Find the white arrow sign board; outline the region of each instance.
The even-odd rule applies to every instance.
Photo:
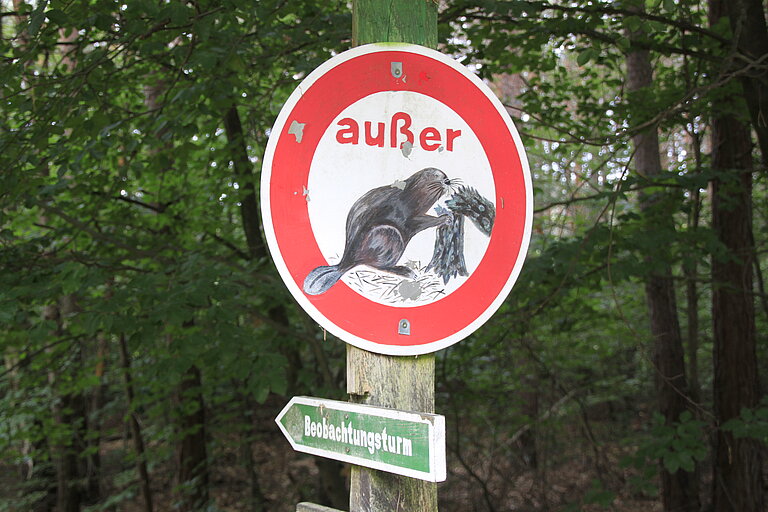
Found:
[[[294,449],[302,452],[428,481],[438,482],[446,480],[445,435],[445,416],[413,412],[307,397],[294,397],[279,414],[275,421]]]

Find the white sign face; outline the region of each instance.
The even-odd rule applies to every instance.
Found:
[[[265,233],[278,270],[295,299],[322,326],[345,341],[370,351],[398,355],[417,355],[441,349],[470,334],[493,314],[507,296],[522,266],[529,239],[532,214],[531,182],[522,144],[503,106],[478,78],[457,62],[427,48],[397,43],[357,47],[331,59],[308,76],[286,102],[271,133],[264,160],[261,191]]]
[[[311,192],[308,207],[310,221],[319,248],[328,264],[339,264],[346,246],[344,227],[352,205],[368,191],[405,181],[416,169],[435,168],[442,170],[449,179],[474,187],[483,197],[495,199],[495,188],[491,169],[480,142],[469,126],[455,112],[436,100],[413,92],[388,92],[371,94],[344,109],[331,124],[319,142],[310,170],[308,188]],[[401,276],[369,266],[361,265],[342,275],[341,281],[364,297],[377,303],[400,307],[429,304],[455,291],[466,280],[466,276],[458,276],[445,283],[434,269],[427,269],[434,252],[436,226],[414,234],[398,260],[415,272],[415,280],[421,286],[410,294],[397,292],[397,286],[404,280]],[[416,144],[404,150],[398,147],[408,140],[402,133],[398,133],[394,152],[387,140],[391,135],[392,118],[396,120],[400,129],[407,122],[414,138],[432,125],[440,133],[454,132],[450,150],[445,150],[445,144],[439,145],[437,150],[427,150]],[[471,224],[464,231],[464,257],[469,275],[478,267],[488,245],[489,238]],[[361,133],[358,142],[339,144],[337,137],[339,131],[348,130],[350,120],[355,120]],[[370,122],[373,135],[382,134],[379,143],[365,144],[366,122]],[[445,203],[451,196],[445,193],[429,212],[437,217],[436,209],[447,208]],[[413,118],[406,112],[419,112],[424,119]]]

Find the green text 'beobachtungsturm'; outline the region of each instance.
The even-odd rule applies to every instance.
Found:
[[[304,415],[304,437],[313,437],[342,443],[360,447],[367,448],[371,455],[380,450],[394,454],[412,456],[412,440],[387,434],[387,429],[383,428],[381,432],[375,432],[354,428],[351,423],[342,422],[340,426],[328,423],[324,417],[322,422],[313,422],[309,415]]]

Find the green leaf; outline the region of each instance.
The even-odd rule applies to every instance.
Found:
[[[48,0],[44,0],[39,2],[37,6],[31,14],[29,24],[27,30],[30,36],[32,37],[36,36],[40,29],[45,19],[46,15],[44,11],[48,4]]]
[[[626,16],[623,21],[624,21],[624,25],[629,31],[636,32],[641,30],[645,27],[643,20],[637,16]]]
[[[59,9],[52,9],[48,11],[47,10],[46,15],[50,21],[60,26],[68,25],[69,21],[69,16],[63,10]]]
[[[673,473],[677,472],[680,467],[680,457],[676,454],[671,454],[663,458],[663,463],[665,468],[668,472]]]
[[[577,59],[577,65],[583,66],[595,58],[598,54],[598,52],[592,48],[587,48],[578,54]]]

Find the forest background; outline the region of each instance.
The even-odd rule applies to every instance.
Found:
[[[347,468],[337,462],[293,454],[272,420],[293,394],[343,399],[345,346],[311,321],[295,304],[277,276],[261,236],[258,197],[261,158],[274,117],[298,81],[328,57],[351,46],[351,12],[347,2],[311,0],[127,0],[0,1],[0,359],[0,511],[290,510],[302,499],[347,508]],[[439,49],[467,64],[496,90],[514,119],[528,152],[535,188],[535,218],[529,256],[511,296],[487,325],[460,343],[437,353],[437,412],[447,416],[448,479],[439,489],[440,509],[461,511],[660,510],[759,512],[765,511],[768,409],[757,370],[768,368],[768,296],[763,285],[768,258],[768,35],[761,0],[683,0],[457,1],[433,4],[439,23]]]

